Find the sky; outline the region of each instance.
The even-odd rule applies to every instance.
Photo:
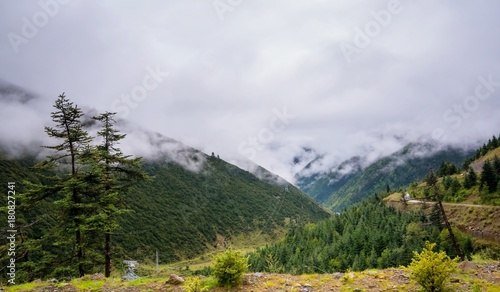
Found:
[[[337,0],[280,1],[270,0],[160,0],[138,1],[114,0],[36,0],[0,1],[0,81],[29,91],[38,98],[25,103],[4,97],[0,102],[0,135],[5,144],[35,143],[36,137],[44,136],[43,125],[50,125],[50,114],[55,99],[62,93],[83,108],[99,112],[114,110],[119,118],[134,124],[136,128],[157,132],[208,153],[214,153],[235,164],[248,159],[288,179],[318,153],[326,156],[325,170],[355,155],[366,155],[372,159],[395,152],[407,143],[432,139],[442,144],[475,144],[500,133],[500,1],[481,1]],[[130,149],[148,147],[136,139]],[[293,164],[296,157],[302,157],[300,165]]]

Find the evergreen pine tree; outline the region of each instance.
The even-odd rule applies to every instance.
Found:
[[[499,157],[495,155],[494,159],[493,160],[493,166],[496,174],[500,181],[500,159]]]
[[[477,185],[477,175],[472,167],[469,167],[468,171],[465,177],[464,183],[464,187],[468,189],[472,188],[473,186]]]
[[[462,187],[461,183],[460,182],[457,178],[452,178],[451,181],[451,191],[454,196]]]
[[[497,190],[498,182],[498,177],[493,164],[491,160],[487,160],[484,164],[483,166],[483,170],[481,176],[480,183],[481,181],[481,188],[485,186],[486,185],[488,193],[492,193],[496,191]]]
[[[39,164],[38,167],[55,169],[58,171],[65,173],[54,185],[48,186],[39,185],[32,188],[30,195],[32,200],[39,200],[44,199],[50,196],[57,199],[54,204],[61,206],[62,213],[58,216],[64,230],[74,234],[74,241],[71,249],[76,253],[70,257],[76,256],[78,273],[81,277],[85,274],[84,261],[84,250],[86,245],[83,237],[85,228],[85,215],[87,206],[83,194],[86,186],[80,174],[84,153],[92,139],[84,129],[81,120],[83,115],[82,110],[67,99],[64,93],[59,96],[54,105],[55,111],[51,113],[52,120],[57,125],[54,127],[45,127],[45,131],[49,137],[58,139],[61,143],[51,146],[42,146],[55,152],[52,155],[48,156],[46,160]]]
[[[114,126],[116,122],[113,117],[116,113],[106,112],[100,115],[91,118],[102,123],[102,129],[96,133],[101,140],[101,144],[94,148],[94,152],[90,157],[92,161],[92,167],[88,177],[93,177],[96,183],[94,191],[97,198],[97,203],[95,206],[93,215],[87,220],[93,223],[95,229],[104,234],[104,246],[105,276],[109,278],[111,271],[111,236],[113,231],[119,228],[117,220],[120,215],[127,211],[124,207],[124,203],[121,198],[124,192],[127,192],[132,183],[138,180],[144,180],[149,178],[142,170],[140,164],[142,158],[132,158],[123,154],[117,146],[120,140],[124,139],[126,135],[120,133]]]
[[[492,149],[494,149],[500,146],[500,142],[498,138],[494,135],[493,136],[491,140]]]

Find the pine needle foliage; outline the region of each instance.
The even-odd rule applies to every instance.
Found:
[[[422,291],[429,292],[437,292],[446,291],[446,285],[450,278],[451,274],[457,270],[458,264],[458,258],[452,259],[443,251],[439,252],[434,252],[433,250],[437,244],[427,242],[421,253],[415,252],[411,263],[408,267],[411,273],[411,278],[422,286]]]
[[[242,256],[241,252],[233,250],[230,248],[224,252],[216,256],[213,265],[214,270],[213,275],[218,281],[219,286],[228,287],[232,287],[236,286],[240,284],[245,272],[248,270],[248,258],[243,256]]]

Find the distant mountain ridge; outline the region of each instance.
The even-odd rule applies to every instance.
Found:
[[[300,173],[296,175],[297,183],[298,187],[314,199],[320,203],[327,201],[331,194],[350,181],[357,173],[362,172],[361,157],[355,156],[341,163],[336,169],[326,173],[314,173],[311,175],[303,175]],[[309,169],[320,157],[319,157],[307,165],[305,169]]]
[[[442,161],[452,162],[460,167],[468,156],[472,155],[473,151],[450,146],[442,148],[432,143],[410,143],[400,150],[388,156],[379,159],[363,168],[364,161],[362,157],[354,157],[342,163],[328,172],[308,174],[307,170],[296,174],[296,185],[310,196],[327,207],[335,211],[339,211],[376,193],[384,192],[388,189],[395,189],[405,186],[412,182],[423,178],[431,168],[436,170]]]
[[[37,97],[32,93],[31,93],[20,87],[6,82],[0,79],[0,101],[5,102],[18,102],[24,104],[30,101],[35,99]]]

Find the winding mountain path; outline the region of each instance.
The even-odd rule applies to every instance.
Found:
[[[443,205],[446,206],[450,206],[469,207],[488,208],[496,208],[500,209],[500,206],[484,205],[473,204],[453,203],[443,202]],[[412,200],[408,200],[407,203],[416,204],[435,204],[438,202],[430,201]]]

